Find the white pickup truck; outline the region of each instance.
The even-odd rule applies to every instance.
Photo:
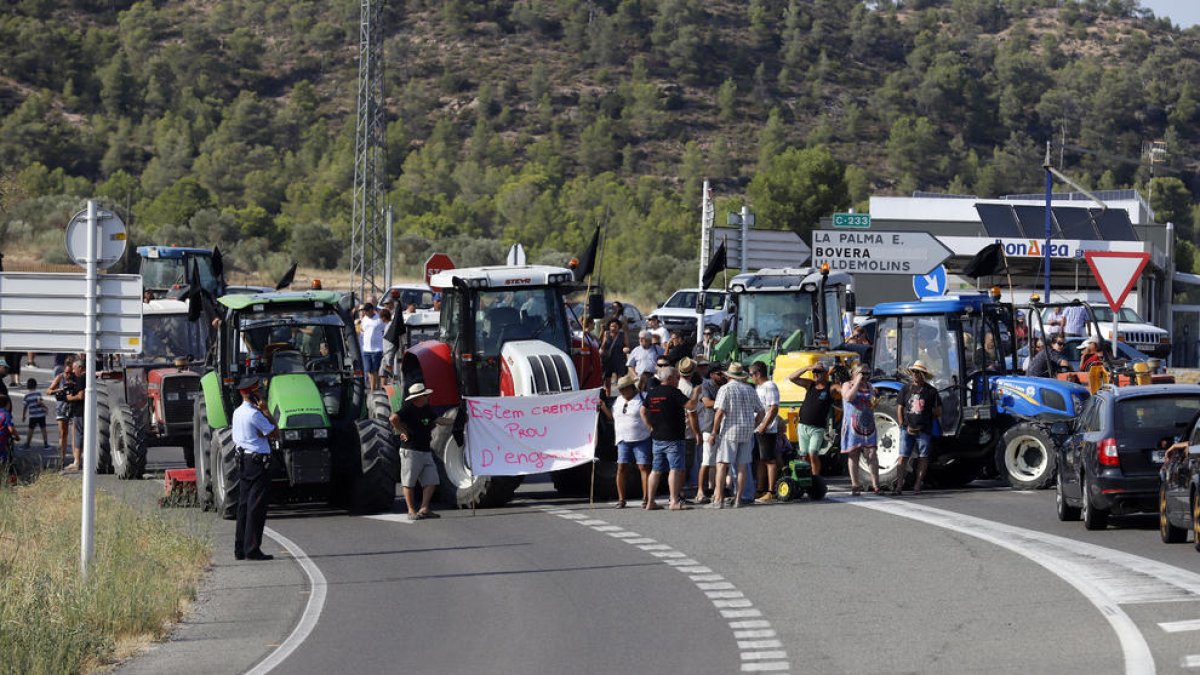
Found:
[[[657,316],[668,331],[680,331],[686,335],[692,335],[696,332],[698,296],[700,292],[697,288],[677,290],[649,316]],[[723,334],[728,329],[731,312],[732,301],[728,293],[723,290],[710,290],[705,292],[705,326],[713,326]]]
[[[1123,307],[1120,312],[1118,324],[1118,340],[1149,356],[1162,358],[1170,355],[1172,346],[1169,332],[1142,319],[1133,308]],[[1108,306],[1092,304],[1091,308],[1099,329],[1099,338],[1111,342],[1113,312]],[[1043,313],[1043,320],[1048,323],[1054,310],[1047,308]],[[1096,333],[1089,323],[1088,335]]]

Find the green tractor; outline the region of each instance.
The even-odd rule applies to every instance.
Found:
[[[230,424],[233,411],[242,401],[235,384],[244,376],[257,375],[263,379],[267,404],[282,433],[272,442],[272,503],[323,501],[358,512],[378,512],[392,509],[400,460],[388,422],[369,417],[360,349],[351,314],[353,295],[324,291],[226,295],[217,300],[219,319],[201,383],[202,395],[195,401],[193,433],[199,505],[229,519],[235,518],[239,485],[239,464]]]

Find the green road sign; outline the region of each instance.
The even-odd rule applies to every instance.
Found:
[[[869,214],[841,213],[835,213],[832,218],[832,225],[836,228],[856,228],[863,229],[870,228],[871,224],[871,218]]]

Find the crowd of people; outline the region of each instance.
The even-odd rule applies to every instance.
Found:
[[[62,355],[57,361],[51,383],[43,393],[36,378],[30,377],[23,382],[10,380],[12,373],[9,355],[0,356],[0,462],[8,462],[16,449],[30,449],[39,430],[43,447],[49,448],[47,425],[49,410],[46,397],[53,397],[55,415],[59,431],[59,465],[66,472],[78,472],[82,466],[83,426],[83,404],[85,393],[85,362],[81,355]],[[14,400],[19,398],[23,404],[19,423],[14,412]],[[31,368],[34,364],[34,355],[29,354],[25,363]],[[66,464],[67,447],[71,448],[72,463]],[[21,444],[21,428],[25,429],[25,442]]]

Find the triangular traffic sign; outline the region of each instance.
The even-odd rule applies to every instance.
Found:
[[[1151,257],[1149,253],[1136,252],[1085,251],[1083,254],[1113,312],[1118,312]]]

